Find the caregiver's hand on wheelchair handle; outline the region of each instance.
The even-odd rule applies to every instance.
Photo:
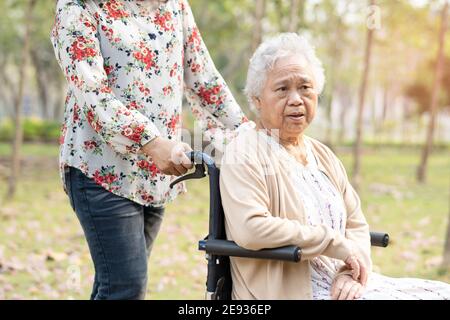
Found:
[[[357,281],[353,279],[351,275],[345,274],[339,274],[333,281],[331,292],[331,298],[334,300],[350,300],[357,299],[361,297],[364,290],[364,285]]]
[[[161,137],[157,137],[142,147],[143,152],[151,157],[157,168],[163,173],[167,175],[172,175],[179,176],[185,174],[189,169],[193,167],[192,163],[185,153],[192,150],[188,144],[181,142],[174,141]]]

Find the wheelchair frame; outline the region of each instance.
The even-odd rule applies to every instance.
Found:
[[[220,171],[216,166],[212,158],[208,155],[204,153],[194,151],[187,154],[195,166],[195,172],[182,176],[171,183],[170,187],[182,181],[192,179],[199,179],[208,175],[209,179],[210,198],[209,221],[209,233],[204,239],[199,241],[198,248],[206,253],[207,265],[206,300],[231,300],[232,281],[230,270],[229,256],[259,259],[269,259],[287,261],[294,263],[301,261],[301,248],[292,245],[273,249],[264,249],[256,251],[242,248],[232,241],[227,240],[225,232],[225,218],[221,200],[219,183]],[[385,233],[375,232],[370,232],[372,246],[386,247],[389,242],[389,235]]]

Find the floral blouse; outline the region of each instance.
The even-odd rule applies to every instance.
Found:
[[[65,105],[65,117],[60,140],[60,163],[61,175],[66,166],[76,167],[112,193],[125,197],[143,205],[163,205],[185,189],[182,184],[171,190],[168,185],[174,177],[161,174],[150,158],[140,151],[141,147],[158,136],[170,139],[180,140],[182,98],[184,92],[197,119],[229,130],[238,128],[246,119],[214,65],[200,35],[187,0],[169,0],[151,8],[148,0],[58,0],[55,20],[51,33],[51,39],[57,59],[68,82],[68,88]]]

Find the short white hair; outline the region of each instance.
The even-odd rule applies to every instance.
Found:
[[[316,55],[314,47],[310,44],[306,38],[295,33],[282,33],[265,41],[259,46],[250,60],[247,76],[246,85],[244,91],[251,106],[253,106],[253,98],[260,97],[267,79],[267,74],[274,66],[278,59],[285,57],[295,56],[299,55],[306,59],[312,71],[316,86],[317,94],[320,94],[324,88],[325,80],[324,70],[321,62]]]

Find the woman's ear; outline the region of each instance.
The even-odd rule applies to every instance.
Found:
[[[259,112],[261,108],[261,102],[259,97],[253,97],[252,100],[255,107]]]

